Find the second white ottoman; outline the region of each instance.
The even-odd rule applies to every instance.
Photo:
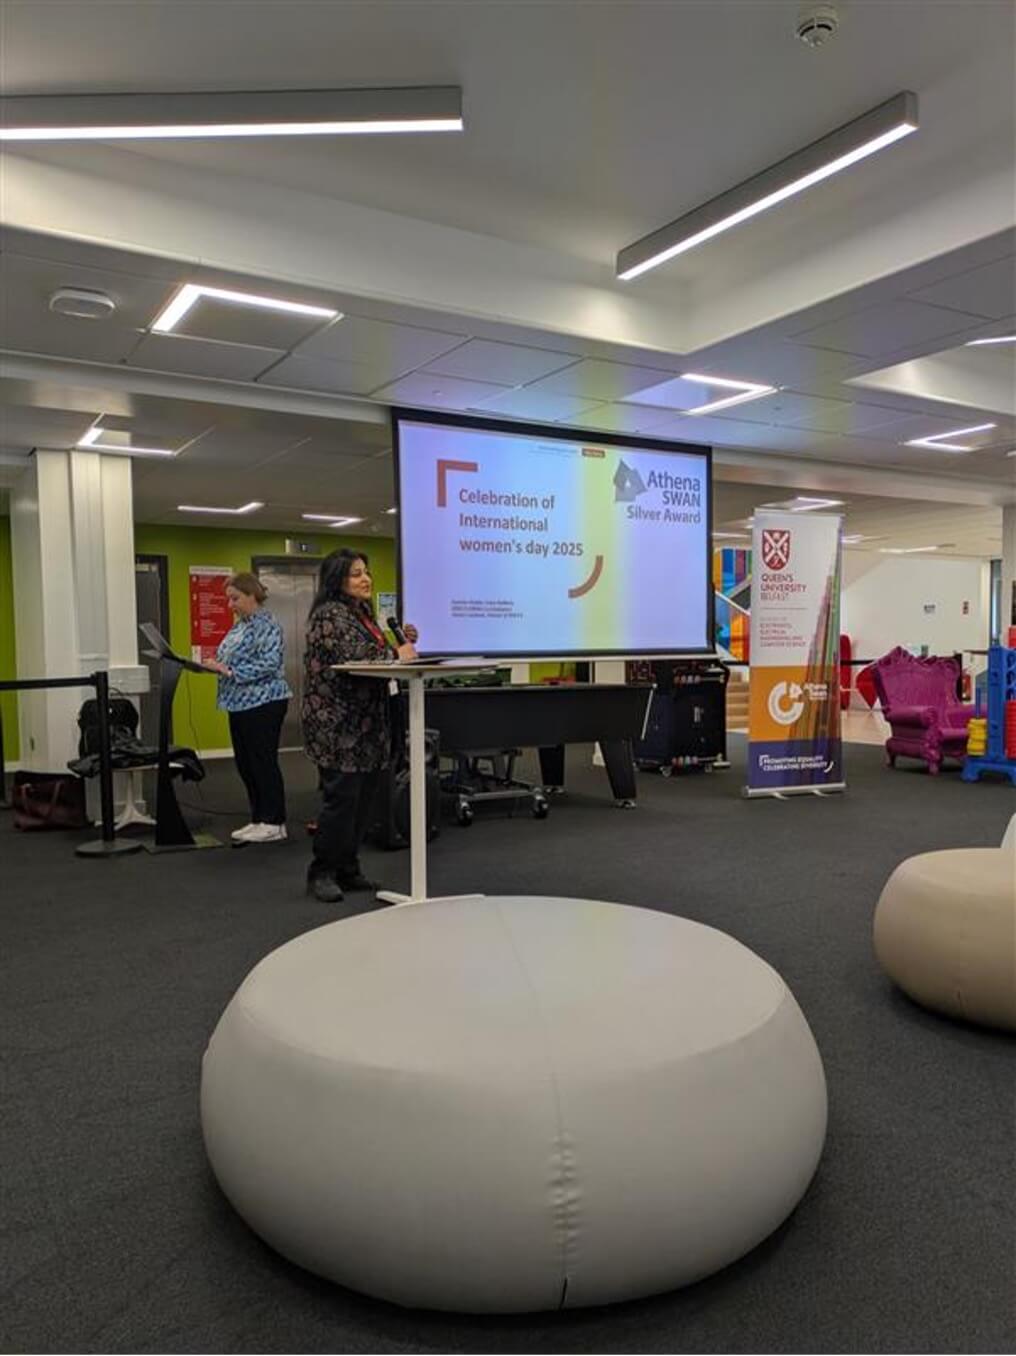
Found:
[[[791,1212],[815,1172],[826,1128],[826,1091],[820,1058],[809,1028],[781,977],[744,946],[712,928],[657,912],[592,901],[521,897],[439,901],[357,917],[304,935],[266,957],[245,980],[213,1034],[203,1067],[202,1116],[208,1155],[224,1191],[251,1226],[287,1258],[345,1285],[408,1306],[503,1312],[603,1304],[684,1285],[731,1262],[763,1240]]]

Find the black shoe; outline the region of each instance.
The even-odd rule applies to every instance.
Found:
[[[329,904],[341,902],[344,898],[343,890],[333,877],[321,875],[308,880],[306,892],[319,902]]]
[[[380,883],[369,879],[359,872],[354,875],[341,878],[341,888],[350,892],[374,892],[381,888]]]

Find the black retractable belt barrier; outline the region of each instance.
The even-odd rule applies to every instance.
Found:
[[[107,671],[96,671],[86,677],[0,680],[0,691],[38,690],[77,687],[93,687],[96,694],[98,712],[100,804],[101,808],[101,839],[78,845],[75,849],[77,855],[87,857],[105,857],[125,855],[142,850],[141,842],[116,838],[114,821],[114,807],[109,719],[109,676]],[[0,797],[3,793],[2,727],[0,728]]]

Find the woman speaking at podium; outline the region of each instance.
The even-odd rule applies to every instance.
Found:
[[[358,852],[369,827],[382,771],[389,764],[391,739],[389,684],[379,679],[334,672],[333,665],[354,662],[390,662],[415,659],[416,627],[403,627],[408,643],[393,649],[377,621],[372,606],[373,586],[366,555],[343,548],[327,556],[320,567],[318,590],[309,615],[305,652],[305,680],[302,713],[305,752],[318,767],[323,802],[313,840],[313,857],[308,873],[308,892],[323,903],[342,901],[345,891],[372,890],[377,887],[363,876]]]
[[[219,674],[217,706],[227,713],[237,769],[248,794],[251,822],[231,835],[235,844],[282,842],[287,838],[284,780],[277,760],[281,731],[291,692],[284,675],[284,639],[280,624],[263,606],[268,593],[254,574],[245,571],[230,577],[224,592],[236,622],[219,645],[215,659],[205,665]]]

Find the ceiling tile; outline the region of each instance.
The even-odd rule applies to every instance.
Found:
[[[43,309],[10,306],[0,303],[0,347],[18,351],[102,363],[117,363],[125,360],[135,347],[140,336],[138,332],[109,320],[97,321],[57,315]]]
[[[248,381],[284,356],[284,351],[194,338],[174,334],[147,334],[131,354],[128,363],[131,367],[170,372],[191,374],[203,377],[243,381]]]
[[[672,420],[673,414],[666,410],[631,404],[605,404],[583,411],[581,418],[586,427],[622,434],[631,434],[653,430],[662,423]]]
[[[994,421],[995,427],[980,434],[964,435],[956,440],[960,443],[975,446],[991,446],[1012,436],[1013,421],[996,416],[994,420],[970,415],[966,411],[954,412],[946,417],[919,415],[901,417],[883,429],[871,429],[859,436],[884,441],[896,445],[914,439],[948,434],[952,430],[967,428]],[[940,456],[949,454],[935,453]],[[930,452],[934,449],[924,449]]]
[[[526,387],[500,394],[492,399],[485,400],[479,408],[479,412],[495,415],[506,415],[514,418],[538,420],[553,422],[574,420],[580,422],[585,418],[585,414],[598,407],[587,398],[542,391],[532,387]]]
[[[413,373],[373,393],[376,398],[385,402],[415,404],[426,407],[464,411],[498,395],[508,389],[503,385],[487,382],[471,381],[459,378],[433,376],[425,373]]]
[[[383,484],[391,474],[391,463],[372,458],[367,458],[313,441],[288,450],[265,464],[275,473],[287,476],[293,471],[323,473],[334,472],[342,477],[341,483],[351,487],[368,489],[375,484]],[[320,482],[322,493],[327,492],[331,484],[330,479]]]
[[[324,322],[321,317],[284,312],[202,296],[187,312],[172,332],[176,334],[287,351],[319,329]],[[148,323],[156,317],[153,311]]]
[[[651,385],[637,389],[625,398],[627,402],[677,411],[684,411],[734,395],[733,391],[701,382],[691,382],[679,377],[660,379],[663,374],[657,373]]]
[[[0,405],[0,443],[6,446],[14,446],[68,448],[73,446],[92,424],[98,412],[89,413],[7,403]]]
[[[953,276],[909,294],[912,299],[990,318],[1000,318],[1016,311],[1016,257],[1010,257]]]
[[[123,273],[138,278],[168,282],[182,282],[186,280],[188,265],[178,260],[96,244],[72,237],[51,235],[4,226],[0,232],[0,248],[4,253],[30,259],[83,268],[99,268],[112,273]]]
[[[314,358],[297,355],[287,357],[258,379],[258,385],[321,391],[358,396],[365,395],[392,381],[397,374],[390,368],[379,363],[354,363],[333,359]]]
[[[964,330],[977,323],[979,316],[907,300],[898,300],[882,305],[877,305],[791,336],[796,343],[867,357],[874,357],[894,352],[909,345]]]
[[[804,412],[787,420],[789,425],[839,434],[855,434],[871,429],[881,429],[898,422],[901,417],[900,410],[887,407],[829,400],[820,403],[823,407]]]
[[[584,359],[570,367],[534,383],[527,389],[586,398],[590,402],[595,400],[610,401],[623,400],[634,392],[656,385],[667,379],[667,371],[593,359]]]
[[[212,428],[199,435],[180,455],[179,462],[188,466],[206,464],[235,467],[257,467],[271,457],[279,455],[294,444],[308,443],[309,439],[294,439],[291,433],[280,431],[239,430]]]
[[[429,363],[426,370],[440,374],[501,382],[510,385],[521,385],[565,368],[579,361],[580,355],[476,339],[472,339],[460,347]]]
[[[390,323],[348,314],[300,344],[297,351],[300,357],[325,358],[352,364],[359,364],[384,369],[390,381],[462,345],[467,336],[463,334]]]
[[[116,327],[128,330],[144,328],[173,293],[173,285],[164,280],[43,259],[28,258],[14,254],[4,254],[0,259],[0,310],[5,323],[31,322],[32,318],[48,316],[79,328],[95,331]],[[115,303],[116,311],[108,319],[92,320],[57,315],[49,310],[49,299],[60,288],[76,288],[104,293]]]

